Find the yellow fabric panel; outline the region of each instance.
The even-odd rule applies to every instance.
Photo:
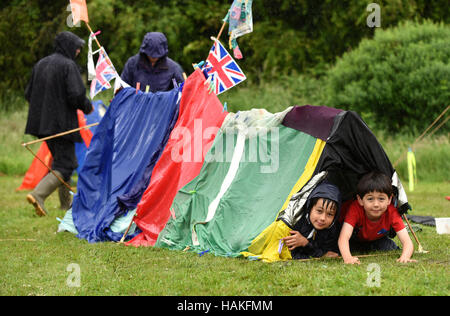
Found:
[[[275,221],[264,230],[252,243],[247,252],[242,252],[240,253],[246,257],[255,257],[265,262],[269,262],[282,261],[292,259],[290,252],[284,244],[282,247],[281,253],[279,252],[280,246],[280,240],[284,237],[288,236],[291,229],[282,221]]]
[[[315,169],[324,148],[326,142],[320,139],[317,139],[315,146],[311,155],[300,178],[294,186],[287,198],[280,211],[286,209],[288,205],[293,194],[297,193],[307,182],[311,177]]]
[[[240,253],[246,257],[254,257],[265,262],[272,262],[292,259],[290,252],[284,244],[280,253],[279,254],[280,240],[281,239],[290,235],[290,229],[283,221],[275,221],[270,225],[260,234],[254,239],[248,249],[248,252],[242,252]],[[278,213],[287,208],[288,205],[293,194],[297,193],[309,180],[312,176],[326,143],[323,140],[317,139],[315,146],[302,174],[294,186],[287,198],[281,209]]]

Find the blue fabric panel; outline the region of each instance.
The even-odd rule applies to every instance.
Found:
[[[106,107],[102,101],[98,100],[91,103],[94,107],[94,111],[89,115],[85,115],[86,119],[86,126],[100,121],[102,118],[101,112],[106,111]],[[87,148],[84,142],[75,142],[75,150],[78,163],[78,167],[76,170],[77,174],[80,174],[80,172],[84,163],[85,157],[87,150]],[[94,135],[96,126],[94,126],[89,128]]]
[[[148,183],[154,166],[165,146],[178,115],[177,88],[167,92],[148,93],[138,92],[133,88],[126,88],[118,92],[97,128],[86,156],[84,164],[79,176],[77,192],[74,198],[72,209],[74,224],[79,233],[77,237],[93,242],[114,240],[119,241],[122,235],[111,231],[110,226],[114,219],[124,213],[118,203],[117,197],[123,195],[136,188],[139,183],[143,184]]]

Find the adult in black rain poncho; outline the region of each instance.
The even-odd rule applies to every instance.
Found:
[[[54,42],[54,53],[38,61],[33,68],[31,77],[25,92],[25,97],[29,104],[29,110],[25,133],[33,135],[39,138],[46,137],[79,127],[77,113],[78,109],[89,115],[93,110],[92,104],[86,96],[86,89],[82,80],[79,68],[75,60],[84,44],[84,40],[72,33],[66,31],[58,34]],[[82,142],[81,133],[77,132],[60,137],[48,140],[47,144],[53,157],[52,170],[65,181],[69,182],[72,174],[78,165],[75,153],[75,142]],[[48,173],[31,193],[27,195],[27,199],[35,208],[38,215],[46,215],[44,204],[45,199],[59,187],[59,195],[62,209],[69,209],[71,200],[68,188],[63,185],[54,174]]]

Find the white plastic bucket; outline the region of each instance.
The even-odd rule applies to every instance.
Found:
[[[448,217],[444,217],[446,218],[435,218],[436,224],[436,230],[438,234],[450,234],[450,218]]]

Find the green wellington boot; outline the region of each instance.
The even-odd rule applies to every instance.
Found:
[[[42,179],[32,192],[27,195],[26,198],[29,203],[33,205],[35,209],[38,216],[46,216],[47,212],[44,206],[45,199],[58,188],[62,184],[59,180],[54,174],[50,172]],[[62,178],[62,176],[59,171],[53,170],[57,175]]]
[[[72,196],[69,189],[63,184],[61,184],[58,188],[58,192],[60,204],[60,209],[65,211],[71,208],[72,202]]]

